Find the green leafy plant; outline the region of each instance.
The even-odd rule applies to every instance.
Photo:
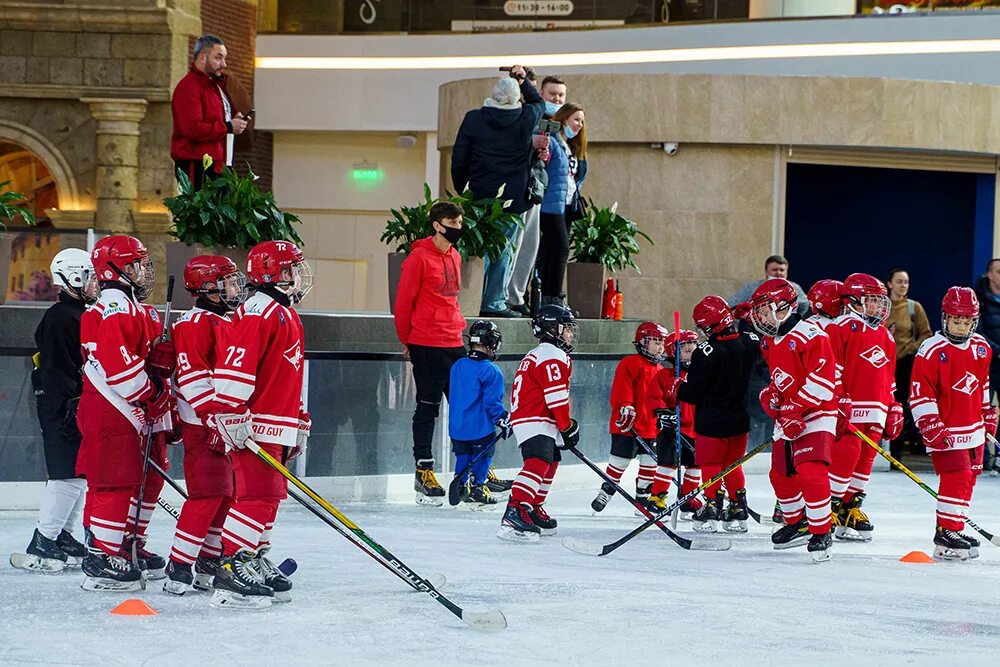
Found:
[[[463,210],[463,233],[456,247],[464,261],[475,256],[496,260],[510,244],[506,232],[523,225],[522,216],[506,211],[511,201],[500,199],[504,193],[502,187],[496,197],[474,199],[471,191],[467,190],[460,195],[447,192],[443,200],[459,204]],[[429,215],[431,206],[437,201],[431,195],[430,186],[424,185],[424,201],[414,206],[405,206],[391,210],[392,218],[388,220],[381,241],[389,245],[396,245],[395,251],[408,253],[412,243],[433,233]]]
[[[257,176],[249,169],[247,176],[242,177],[229,167],[225,167],[218,178],[205,180],[200,190],[195,190],[189,178],[179,169],[177,173],[180,195],[163,199],[172,216],[175,229],[167,233],[188,245],[201,244],[208,247],[231,247],[247,249],[264,240],[284,240],[291,241],[301,246],[303,242],[292,225],[301,221],[297,216],[277,208],[272,192],[262,193],[255,183]]]
[[[570,229],[570,242],[573,252],[571,261],[585,263],[600,263],[611,273],[631,268],[640,271],[632,257],[640,252],[637,238],[641,237],[653,245],[651,238],[639,229],[637,223],[617,214],[618,205],[617,201],[609,208],[598,208],[592,200],[588,200],[587,214],[582,218],[573,222]]]
[[[25,194],[11,191],[3,191],[10,185],[11,181],[6,181],[0,184],[0,231],[6,229],[4,220],[10,221],[17,216],[21,216],[26,223],[30,225],[35,225],[35,218],[31,211],[24,207],[17,204],[26,200]]]

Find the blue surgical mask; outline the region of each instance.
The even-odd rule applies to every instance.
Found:
[[[567,139],[573,139],[576,135],[576,133],[569,124],[563,126],[563,131]]]
[[[552,116],[560,109],[562,105],[549,101],[545,101],[545,110],[547,115]]]

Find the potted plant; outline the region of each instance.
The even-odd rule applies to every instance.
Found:
[[[585,217],[573,222],[570,229],[571,260],[567,268],[567,298],[572,307],[579,312],[581,318],[599,318],[606,272],[614,273],[630,268],[640,271],[633,258],[640,250],[637,240],[640,236],[653,244],[649,236],[640,230],[635,222],[618,214],[617,201],[609,208],[598,207],[589,199]]]
[[[13,239],[13,235],[6,233],[5,222],[13,221],[15,217],[20,217],[29,225],[35,224],[35,218],[31,211],[19,204],[26,201],[26,196],[20,192],[6,191],[11,181],[0,182],[0,304],[4,303],[8,289],[8,272],[11,259],[11,246]]]
[[[168,274],[181,275],[188,260],[199,254],[218,254],[231,257],[242,270],[245,266],[247,251],[257,243],[268,240],[287,240],[302,246],[302,241],[292,224],[301,222],[296,215],[279,209],[271,192],[262,193],[255,183],[257,177],[250,169],[244,178],[227,165],[218,178],[205,180],[200,189],[194,189],[188,176],[178,169],[177,175],[180,193],[176,196],[165,198],[164,203],[171,213],[174,229],[167,233],[182,243],[167,244],[167,258]],[[183,308],[192,305],[189,296],[185,291],[178,291],[177,307]],[[206,170],[211,166],[211,158],[206,158]]]

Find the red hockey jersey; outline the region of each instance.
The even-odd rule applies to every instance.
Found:
[[[658,431],[657,422],[654,410],[665,406],[662,389],[657,379],[658,374],[664,369],[659,363],[652,362],[639,354],[632,354],[623,358],[617,366],[610,393],[611,413],[609,431],[612,435],[633,435],[620,429],[615,424],[619,417],[621,407],[631,406],[635,409],[636,415],[633,430],[644,439],[655,439]]]
[[[926,415],[937,415],[946,427],[952,442],[950,449],[972,449],[986,442],[982,414],[990,407],[989,388],[989,368],[992,354],[987,340],[977,333],[962,345],[953,344],[939,332],[922,343],[914,361],[910,389],[910,405],[915,422]]]
[[[855,313],[844,313],[825,329],[831,340],[836,359],[844,394],[850,398],[852,406],[851,422],[855,424],[875,424],[884,428],[890,404],[894,403],[896,354],[896,347],[893,337],[884,326],[872,327]]]
[[[203,425],[204,419],[216,398],[214,372],[217,360],[217,351],[226,351],[227,337],[232,323],[229,317],[195,307],[188,311],[172,325],[172,337],[177,353],[177,364],[173,384],[177,401],[178,414],[183,422],[194,425]]]
[[[216,400],[221,404],[235,408],[246,406],[251,414],[255,441],[259,444],[270,444],[295,447],[301,406],[304,360],[304,340],[302,324],[296,312],[263,292],[257,292],[238,308],[234,315],[226,347],[216,354],[215,379]]]
[[[139,303],[123,291],[115,288],[105,288],[96,303],[86,309],[81,319],[81,345],[85,356],[84,371],[84,383],[93,386],[102,396],[131,422],[139,433],[145,427],[145,414],[141,407],[133,405],[151,396],[155,390],[145,368],[145,361],[153,341],[162,333],[161,319],[155,308]]]
[[[770,369],[771,383],[781,395],[783,404],[792,402],[803,407],[802,418],[806,425],[802,435],[819,432],[835,433],[837,417],[834,389],[835,361],[829,338],[823,330],[806,321],[800,321],[785,335],[776,337],[764,336],[761,340],[761,350]],[[775,423],[774,439],[784,439],[784,435]]]
[[[664,398],[673,382],[675,368],[671,366],[661,368],[657,375],[657,382],[660,400],[661,404],[654,407],[660,407],[675,408],[678,402],[676,397],[669,401]],[[694,424],[695,418],[695,405],[680,401],[680,422],[682,434],[692,439],[696,437]],[[682,371],[681,376],[683,380],[686,376],[686,371]]]
[[[551,343],[541,343],[524,357],[518,368],[512,383],[511,396],[511,423],[514,434],[519,444],[537,435],[546,435],[561,443],[559,431],[568,428],[570,421],[569,387],[572,369],[569,355]]]

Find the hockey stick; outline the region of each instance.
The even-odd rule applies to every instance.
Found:
[[[244,445],[273,468],[341,523],[366,545],[385,560],[394,571],[406,579],[416,588],[429,595],[470,626],[482,629],[503,629],[508,625],[502,612],[497,611],[481,612],[467,612],[439,592],[427,579],[420,577],[380,544],[370,537],[367,533],[314,491],[267,452],[262,449],[251,439],[247,439]]]
[[[484,445],[480,451],[469,461],[462,471],[458,472],[452,480],[448,488],[448,501],[451,506],[457,505],[460,501],[460,491],[461,483],[467,474],[479,460],[485,456],[486,452],[495,446],[498,440],[498,436],[494,436],[488,444]]]
[[[149,423],[143,456],[142,474],[138,491],[134,523],[131,538],[131,561],[136,570],[141,572],[138,556],[138,534],[147,474],[148,474],[154,437],[153,424]],[[168,338],[170,313],[175,278],[172,274],[168,279],[165,312],[162,322],[161,338]],[[146,590],[146,578],[141,576],[140,585],[142,590]],[[168,391],[168,387],[164,386],[163,391]]]
[[[851,424],[854,434],[859,437],[868,445],[874,449],[913,481],[935,499],[938,499],[938,494],[892,455],[862,432]],[[965,522],[990,542],[996,546],[1000,546],[1000,538],[978,526],[974,521],[966,517]]]
[[[732,545],[730,541],[723,539],[699,538],[691,539],[680,536],[664,525],[641,503],[629,494],[585,455],[575,447],[567,448],[588,467],[600,476],[605,482],[613,487],[618,493],[646,516],[672,540],[683,549],[690,550],[722,551],[730,549]]]
[[[713,485],[768,446],[773,444],[770,440],[758,445],[721,472],[704,482],[687,494],[679,498],[671,505],[665,508],[655,516],[617,540],[605,545],[596,545],[569,537],[562,539],[563,546],[573,551],[587,555],[602,556],[609,554],[654,524],[664,518],[682,505],[695,497],[705,489]]]
[[[676,419],[677,417],[675,460],[677,464],[675,485],[679,495],[682,487],[681,458],[682,449],[681,438],[681,408],[679,399],[675,398],[676,408],[675,406]],[[675,310],[673,315],[675,342],[675,355],[674,359],[675,381],[680,381],[681,361],[680,311]],[[671,515],[670,521],[672,530],[676,530],[679,516],[679,508],[675,508]]]

